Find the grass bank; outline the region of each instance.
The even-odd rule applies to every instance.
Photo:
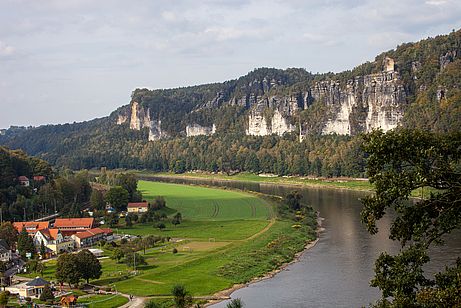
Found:
[[[291,185],[300,185],[312,187],[323,187],[343,189],[347,189],[371,191],[374,187],[365,179],[341,178],[317,178],[319,179],[297,176],[287,176],[259,175],[245,172],[232,175],[206,173],[204,172],[189,172],[181,174],[177,174],[168,172],[156,173],[145,171],[130,171],[142,177],[147,178],[151,176],[158,177],[168,177],[217,180],[238,181],[250,182],[269,183]]]

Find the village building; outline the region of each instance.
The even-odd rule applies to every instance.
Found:
[[[59,229],[45,229],[39,231],[35,234],[33,239],[34,243],[38,250],[40,249],[42,241],[46,248],[52,250],[54,254],[58,254],[64,252],[72,251],[75,245],[73,241],[65,238]]]
[[[59,229],[64,236],[70,236],[79,232],[85,231],[96,227],[94,218],[56,218],[54,225],[54,229]]]
[[[7,243],[4,239],[0,239],[0,261],[5,262],[10,262],[12,258],[12,252]]]
[[[16,229],[20,233],[24,227],[25,228],[28,234],[32,236],[34,236],[37,231],[47,229],[49,228],[49,222],[38,222],[31,221],[27,222],[14,222],[13,225]]]
[[[129,213],[144,213],[148,211],[148,203],[146,202],[138,202],[134,203],[128,203],[127,209]]]
[[[92,229],[76,233],[76,234],[72,235],[72,238],[75,243],[75,247],[79,248],[91,246],[95,244],[99,241],[104,239],[105,241],[108,237],[112,237],[113,233],[114,232],[110,229],[96,228]]]
[[[6,290],[13,294],[18,294],[19,296],[26,297],[39,297],[46,285],[50,285],[51,284],[47,281],[39,277],[27,282],[11,286],[6,288]]]
[[[24,176],[20,176],[19,175],[18,180],[20,184],[20,185],[28,187],[29,185],[30,187],[30,182],[28,177]]]
[[[38,176],[33,176],[34,183],[35,182],[45,182],[45,180],[46,180],[44,176],[40,175],[36,175]]]

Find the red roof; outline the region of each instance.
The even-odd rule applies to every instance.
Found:
[[[35,181],[45,181],[45,177],[40,175],[38,176],[34,176],[33,179]]]
[[[32,221],[28,222],[14,222],[13,225],[18,231],[19,232],[21,232],[24,227],[28,233],[34,233],[38,231],[39,230],[48,229],[49,227],[49,222],[37,222]]]
[[[58,232],[59,234],[59,229],[56,229],[52,228],[54,229],[49,229],[39,230],[45,237],[49,239],[56,240],[57,238]]]
[[[19,176],[18,179],[20,181],[29,181],[29,179],[25,176]]]
[[[94,222],[94,218],[56,218],[55,220],[54,227],[57,228],[72,228],[79,229],[77,228],[87,229],[91,229],[93,226]]]
[[[148,203],[146,202],[137,202],[135,203],[128,203],[128,208],[135,208],[146,207],[146,208],[148,207]]]
[[[81,239],[89,238],[97,235],[104,234],[105,234],[104,230],[103,230],[99,228],[95,228],[93,229],[92,229],[81,232],[76,233],[75,236]]]
[[[107,235],[111,235],[113,234],[113,230],[109,228],[99,228]]]

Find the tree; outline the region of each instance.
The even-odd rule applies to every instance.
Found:
[[[102,267],[99,261],[96,256],[87,249],[82,250],[76,255],[78,267],[80,268],[81,278],[85,279],[88,284],[90,279],[99,279],[102,274]]]
[[[109,213],[109,214],[105,216],[105,221],[109,226],[110,227],[115,227],[117,226],[119,222],[119,218],[118,214],[114,213]]]
[[[189,294],[184,285],[175,285],[172,290],[172,294],[174,297],[175,306],[178,308],[182,308],[190,306],[192,303],[192,298]]]
[[[46,248],[43,241],[41,241],[40,248],[40,254],[43,260],[44,259],[46,258]]]
[[[24,227],[18,237],[18,241],[17,246],[19,253],[23,259],[26,258],[26,254],[29,253],[31,254],[31,257],[33,257],[35,253],[35,247],[33,241],[33,240],[28,234],[25,228]]]
[[[236,299],[232,299],[226,306],[226,308],[240,308],[244,307],[244,305],[243,301],[239,298],[234,298]]]
[[[118,211],[125,211],[127,210],[127,206],[129,199],[129,195],[127,190],[120,186],[116,186],[110,188],[105,197],[106,201],[110,204]]]
[[[147,262],[146,262],[144,257],[141,255],[137,253],[132,251],[129,251],[124,254],[125,256],[124,262],[127,266],[132,267],[138,266],[141,265],[147,265]]]
[[[159,223],[155,226],[161,231],[164,231],[162,230],[166,228],[166,227],[164,223]]]
[[[117,263],[121,263],[120,262],[123,258],[125,255],[125,254],[123,250],[119,248],[115,248],[113,251],[112,257],[111,257],[114,261],[115,259]]]
[[[172,224],[176,226],[176,225],[180,224],[182,220],[182,216],[181,213],[177,212],[179,213],[175,214],[172,220]]]
[[[0,238],[5,240],[10,248],[13,248],[18,239],[18,232],[11,222],[5,222],[0,225]]]
[[[78,261],[76,255],[72,254],[64,253],[58,257],[56,270],[55,275],[57,280],[61,283],[67,282],[69,286],[74,285],[78,283],[82,277],[80,270]]]
[[[101,191],[97,190],[98,189],[93,189],[90,198],[90,202],[93,209],[99,210],[103,210],[105,207],[104,197]]]
[[[49,285],[45,285],[45,286],[39,298],[41,301],[54,300],[54,298],[55,298],[51,289]]]
[[[398,130],[389,132],[375,131],[364,137],[364,149],[368,154],[368,173],[370,181],[375,187],[375,194],[364,199],[361,217],[369,232],[373,234],[378,232],[376,222],[384,216],[389,208],[397,213],[390,230],[390,238],[399,241],[402,247],[400,253],[394,256],[383,252],[375,262],[375,276],[371,282],[372,286],[380,288],[382,292],[382,298],[379,304],[388,307],[405,307],[422,306],[435,301],[438,306],[448,307],[461,301],[461,292],[450,293],[449,289],[458,290],[461,286],[461,261],[458,261],[455,267],[448,268],[432,279],[425,275],[423,267],[430,259],[426,252],[431,245],[443,243],[443,235],[461,227],[461,198],[461,189],[461,133],[439,134],[410,130]],[[420,199],[410,200],[413,191],[418,191]]]
[[[296,191],[294,191],[286,195],[285,200],[286,204],[291,208],[289,209],[296,211],[300,209],[301,208],[301,204],[300,202],[302,198],[302,196]]]

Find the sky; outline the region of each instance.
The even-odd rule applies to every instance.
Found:
[[[364,62],[373,60],[375,56],[404,42],[415,41],[461,28],[461,0],[254,0],[250,1],[236,0],[164,0],[0,0],[0,129],[15,125],[25,126],[85,121],[110,114],[115,109],[130,102],[131,92],[136,88],[146,87],[152,89],[187,86],[235,79],[258,67],[273,67],[277,68],[300,67],[312,72],[338,72],[352,68]]]

